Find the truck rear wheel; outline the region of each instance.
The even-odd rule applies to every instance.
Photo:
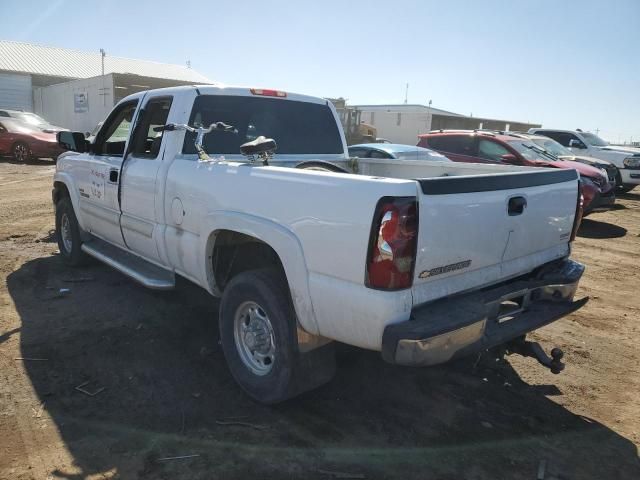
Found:
[[[285,279],[276,269],[260,269],[241,273],[234,277],[225,289],[220,306],[220,336],[224,354],[233,377],[246,393],[260,403],[269,404],[277,403],[316,387],[331,379],[335,370],[334,352],[322,347],[316,351],[302,354],[298,351],[295,313],[291,304]]]
[[[63,197],[56,203],[55,222],[57,241],[61,256],[66,263],[73,266],[81,265],[86,260],[87,256],[81,249],[82,242],[79,225],[69,197]]]

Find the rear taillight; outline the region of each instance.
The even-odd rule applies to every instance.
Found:
[[[574,241],[576,237],[578,229],[579,229],[583,215],[584,197],[582,191],[582,183],[578,180],[578,193],[575,213],[573,225],[570,240],[570,242]]]
[[[418,224],[417,202],[415,197],[384,197],[378,202],[375,212],[372,225],[367,260],[365,285],[371,288],[390,290],[408,289],[412,284],[416,255]]]

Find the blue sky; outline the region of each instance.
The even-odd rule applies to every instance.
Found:
[[[0,1],[0,38],[85,50],[105,49],[107,54],[181,64],[190,59],[193,68],[212,79],[229,84],[264,86],[327,97],[344,96],[351,103],[402,103],[408,81],[410,103],[427,103],[431,98],[434,107],[477,116],[539,122],[549,127],[597,130],[610,141],[640,139],[640,0],[593,1],[589,0],[467,1],[458,0],[316,1],[146,1],[4,0]]]

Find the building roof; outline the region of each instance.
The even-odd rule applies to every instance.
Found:
[[[0,40],[0,71],[5,71],[47,76],[73,78],[87,78],[101,75],[101,54],[97,52],[89,52],[52,47],[20,42]],[[192,69],[185,66],[111,56],[108,53],[105,57],[105,73],[127,73],[136,75],[198,83],[212,83],[209,79]]]
[[[424,105],[418,104],[381,104],[376,105],[352,105],[361,110],[384,110],[391,111],[424,110],[428,110],[430,113],[435,114],[451,116],[465,116],[460,114]]]

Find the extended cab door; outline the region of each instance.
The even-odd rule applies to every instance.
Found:
[[[124,154],[127,146],[131,124],[139,101],[135,99],[117,105],[107,118],[97,135],[91,153],[78,162],[78,185],[80,196],[80,208],[90,230],[95,235],[117,245],[125,246],[120,228],[120,208],[118,200],[118,182]]]
[[[157,243],[162,233],[158,227],[161,222],[159,217],[163,207],[162,200],[157,198],[162,189],[157,188],[158,174],[164,156],[163,133],[154,131],[156,127],[164,126],[167,122],[173,99],[165,93],[149,93],[144,98],[142,108],[139,112],[134,130],[129,154],[124,163],[121,181],[121,203],[122,213],[120,221],[125,242],[128,248],[142,256],[151,260],[161,260]]]

